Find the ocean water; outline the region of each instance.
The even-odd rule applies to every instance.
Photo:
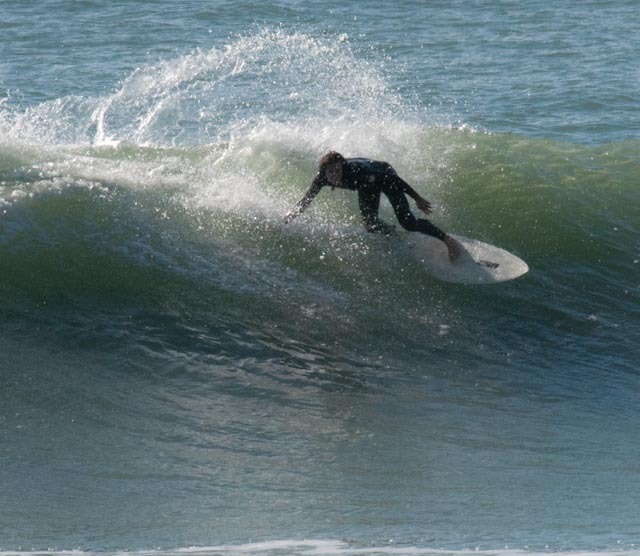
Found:
[[[332,2],[19,0],[0,4],[0,555],[271,556],[291,555],[526,556],[541,554],[631,556],[640,555],[640,66],[640,4],[637,0],[442,2]],[[358,222],[357,201],[349,191],[323,191],[304,215],[287,226],[281,219],[307,189],[320,156],[329,149],[388,161],[434,205],[433,221],[446,230],[500,245],[525,259],[532,270],[518,280],[494,286],[471,287],[437,282],[401,249],[401,239],[367,235]],[[382,205],[383,218],[394,221],[388,205]]]

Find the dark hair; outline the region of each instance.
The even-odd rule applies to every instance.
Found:
[[[324,175],[327,166],[336,163],[344,163],[345,159],[340,153],[334,151],[330,151],[321,158],[319,162],[319,166],[318,173]]]

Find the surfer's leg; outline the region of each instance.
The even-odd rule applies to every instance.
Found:
[[[446,234],[426,219],[416,219],[411,210],[405,195],[399,188],[391,186],[385,188],[383,191],[388,198],[399,222],[406,230],[417,232],[432,236],[444,241]]]
[[[358,191],[359,206],[363,222],[368,232],[373,232],[389,234],[393,229],[379,220],[378,215],[381,191],[379,187],[373,186],[369,187],[363,186]]]

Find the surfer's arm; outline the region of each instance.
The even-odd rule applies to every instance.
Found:
[[[417,207],[423,212],[428,215],[432,213],[432,208],[431,203],[414,190],[410,185],[397,175],[393,175],[393,179],[396,185],[407,195],[415,201]]]
[[[324,182],[319,175],[314,178],[310,188],[304,196],[286,216],[284,221],[287,223],[291,222],[294,218],[302,214],[318,194],[323,186]]]

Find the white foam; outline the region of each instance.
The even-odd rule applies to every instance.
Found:
[[[541,549],[527,548],[520,549],[507,547],[495,549],[476,547],[453,549],[430,547],[408,546],[389,541],[385,544],[363,545],[337,540],[274,540],[233,545],[229,544],[206,546],[197,546],[169,549],[102,551],[64,550],[51,549],[43,550],[30,550],[0,551],[0,556],[242,556],[246,555],[267,556],[382,556],[386,555],[393,556],[640,556],[640,550],[634,546],[608,550],[557,550],[547,547]]]

